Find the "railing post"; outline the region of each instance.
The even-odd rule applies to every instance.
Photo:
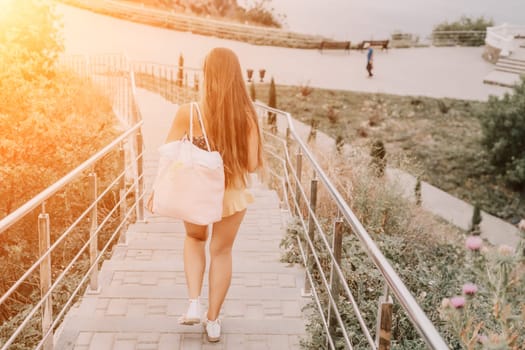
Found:
[[[286,130],[286,145],[288,149],[290,147],[291,137],[290,139],[290,134],[291,132],[289,127],[287,127]]]
[[[39,252],[40,256],[44,255],[50,248],[50,221],[49,214],[45,212],[45,203],[42,206],[42,212],[38,217]],[[49,290],[52,283],[51,264],[51,253],[42,262],[40,265],[40,283],[41,297],[43,297]],[[52,308],[52,297],[50,294],[46,299],[42,306],[42,331],[44,335],[50,330],[53,321]],[[43,350],[52,350],[54,346],[53,343],[53,333],[51,329],[51,332],[45,340],[43,344]]]
[[[335,260],[332,262],[330,272],[330,290],[334,300],[335,304],[337,305],[339,301],[339,291],[341,282],[337,273],[335,270],[335,264],[341,267],[342,249],[342,242],[344,225],[344,221],[340,218],[334,220],[333,233],[332,249]],[[334,338],[336,334],[337,322],[338,322],[335,316],[335,312],[332,312],[332,307],[329,302],[328,312],[329,332],[331,337]]]
[[[136,139],[137,149],[137,167],[138,187],[136,193],[136,202],[138,198],[137,207],[137,221],[144,221],[144,202],[143,195],[144,191],[143,162],[143,137],[140,128],[137,133]]]
[[[296,198],[297,206],[295,210],[296,211],[296,215],[299,215],[300,211],[301,187],[301,182],[302,162],[302,154],[300,148],[296,156],[296,172],[297,176],[296,189],[296,195],[295,193]]]
[[[307,257],[304,288],[302,292],[302,296],[311,296],[311,286],[307,275],[309,270],[313,265],[313,253],[307,244]],[[310,192],[310,206],[311,210],[314,215],[316,210],[317,196],[317,189],[318,181],[315,177],[315,171],[314,173],[314,177],[311,181]],[[308,235],[309,239],[314,243],[315,235],[315,227],[314,216],[309,212]]]
[[[392,329],[392,314],[393,304],[392,299],[389,294],[389,289],[387,285],[385,285],[385,290],[384,295],[380,296],[378,307],[377,323],[376,336],[376,345],[378,350],[389,350],[390,348]]]
[[[91,211],[90,218],[90,246],[89,250],[90,262],[90,266],[96,265],[96,261],[98,254],[98,237],[96,237],[96,232],[98,225],[98,203],[96,203],[98,192],[97,175],[93,172],[88,175],[89,181],[89,185],[90,201],[95,204]],[[94,268],[91,273],[90,278],[90,293],[95,293],[99,292],[98,277],[98,268]]]
[[[175,102],[179,102],[175,99],[174,87],[175,83],[174,78],[173,69],[170,69],[170,96],[168,100],[175,103]]]
[[[126,192],[125,185],[126,180],[125,165],[125,154],[124,149],[122,143],[120,143],[119,152],[119,168],[121,171],[122,176],[119,183],[119,188],[120,210],[120,223],[124,220],[126,213],[126,200],[125,196]],[[122,225],[120,232],[118,244],[127,244],[126,233],[126,225]]]

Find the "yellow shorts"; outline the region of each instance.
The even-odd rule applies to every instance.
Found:
[[[226,217],[234,214],[239,211],[246,209],[249,204],[254,202],[254,197],[247,189],[227,188],[224,193],[223,206],[223,210],[222,217]]]

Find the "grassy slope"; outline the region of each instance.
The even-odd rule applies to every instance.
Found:
[[[356,146],[368,147],[372,139],[382,139],[391,158],[390,162],[416,175],[421,173],[422,179],[470,203],[480,203],[482,209],[512,222],[521,217],[525,217],[525,194],[520,194],[507,187],[502,180],[491,174],[490,167],[480,142],[481,136],[481,128],[475,111],[483,106],[482,102],[403,96],[318,89],[313,89],[308,97],[302,96],[300,87],[277,86],[277,102],[278,108],[291,112],[295,118],[304,122],[318,121],[320,129],[335,138],[340,134],[346,142]],[[268,85],[257,85],[257,99],[268,102]]]

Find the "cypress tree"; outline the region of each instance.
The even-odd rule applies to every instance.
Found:
[[[274,78],[272,77],[270,82],[269,99],[268,106],[273,108],[277,108],[277,104],[276,89]],[[268,116],[268,123],[272,132],[275,132],[277,127],[276,124],[276,114],[274,113],[269,113]]]
[[[177,86],[182,87],[184,78],[184,73],[183,69],[184,63],[184,59],[182,53],[181,53],[179,57],[178,65],[177,82]]]

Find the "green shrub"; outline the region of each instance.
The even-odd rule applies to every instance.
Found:
[[[177,86],[181,87],[183,86],[184,78],[184,58],[182,54],[182,52],[179,56],[178,62],[177,79]]]
[[[22,1],[8,0],[3,2],[0,14],[0,52],[2,71],[19,71],[25,80],[31,80],[42,75],[47,77],[53,74],[54,67],[57,57],[63,49],[63,40],[60,34],[61,23],[55,11],[54,2],[47,0],[28,0]]]
[[[460,19],[452,22],[445,21],[435,26],[432,33],[432,37],[434,45],[450,45],[473,46],[482,46],[485,42],[485,33],[487,27],[493,26],[493,22],[492,19],[486,19],[482,16],[478,18],[471,18],[463,15]]]
[[[483,136],[482,143],[486,150],[496,173],[503,175],[507,182],[519,189],[525,189],[525,78],[522,78],[521,83],[515,86],[512,93],[506,93],[502,98],[490,97],[488,102],[479,115],[481,121]]]
[[[450,297],[443,299],[440,311],[445,326],[460,339],[461,349],[523,349],[525,341],[525,261],[515,249],[509,246],[502,245],[496,249],[481,246],[479,237],[472,236],[467,239],[466,246],[470,251],[463,270],[463,288],[459,285],[450,290]]]
[[[416,205],[420,206],[422,202],[421,182],[421,178],[418,176],[416,180],[416,183],[414,191],[416,203]]]
[[[433,31],[486,31],[486,28],[494,25],[493,19],[487,19],[482,16],[477,18],[473,18],[465,16],[461,16],[459,19],[452,22],[445,21],[434,26]]]
[[[273,108],[277,108],[277,98],[275,82],[273,76],[271,79],[269,90],[269,97],[268,106]],[[277,125],[277,117],[275,113],[270,112],[268,116],[268,123],[272,132],[276,131]]]
[[[371,150],[370,154],[372,158],[371,165],[375,172],[377,177],[381,177],[384,175],[386,166],[386,150],[384,144],[381,140],[377,140],[372,143]]]
[[[478,204],[474,206],[472,218],[471,220],[470,233],[474,235],[478,235],[481,233],[480,228],[480,224],[482,220],[481,214],[481,210]]]
[[[452,349],[456,348],[459,342],[455,335],[441,324],[439,309],[442,299],[448,296],[448,291],[460,281],[461,267],[464,263],[465,253],[456,238],[458,231],[427,213],[403,197],[400,189],[393,188],[389,183],[377,178],[374,170],[368,167],[369,158],[354,154],[349,157],[334,159],[325,153],[317,156],[328,176],[335,184],[357,217],[430,319],[436,326]],[[357,302],[368,328],[375,332],[378,299],[383,293],[384,282],[375,266],[352,231],[348,227],[343,235],[342,268],[350,288]],[[398,303],[394,301],[393,320],[392,349],[403,349],[410,350],[427,348]],[[302,342],[306,349],[326,349],[326,337],[316,305],[312,303],[309,308],[310,316],[307,325],[308,336]],[[369,348],[345,294],[341,293],[339,308],[355,349]],[[332,239],[331,226],[337,215],[337,209],[325,191],[319,191],[317,210],[329,243]],[[300,225],[292,223],[282,245],[286,248],[285,258],[294,263],[301,259],[295,237],[304,237]],[[329,273],[330,261],[328,252],[317,235],[315,243],[325,273]],[[327,293],[321,282],[319,273],[313,273],[323,307],[327,305]],[[336,349],[343,349],[342,338],[338,338]],[[308,174],[310,170],[304,169],[302,174]]]
[[[237,10],[238,14],[237,17],[243,21],[247,21],[252,23],[261,25],[271,27],[281,28],[284,16],[276,14],[273,8],[268,8],[272,0],[254,0],[252,4],[245,9],[240,7],[239,6]]]
[[[0,218],[4,217],[63,176],[110,142],[119,132],[111,106],[104,94],[95,87],[89,79],[82,79],[58,68],[57,59],[62,47],[59,30],[60,26],[51,1],[42,0],[12,1],[5,2],[0,17]],[[4,294],[38,257],[37,208],[0,235],[0,294]],[[79,214],[85,210],[88,202],[86,194],[87,182],[84,176],[76,180],[48,200],[45,207],[51,221],[51,243],[56,240]],[[34,273],[28,278],[0,308],[0,343],[12,334],[13,330],[40,297],[38,274]],[[53,272],[59,274],[89,236],[88,223],[85,219],[59,246],[51,255]],[[54,310],[56,315],[58,308],[77,286],[79,271],[87,265],[85,254],[75,266],[72,275],[67,275],[53,295]],[[99,177],[99,188],[105,188],[115,176],[118,164],[115,153],[98,162],[94,169]],[[40,325],[37,314],[19,337],[12,349],[28,349],[34,347],[40,336]],[[105,206],[113,202],[115,193],[111,191],[101,201],[100,212],[107,212]],[[99,243],[107,237],[107,231],[99,235]]]

